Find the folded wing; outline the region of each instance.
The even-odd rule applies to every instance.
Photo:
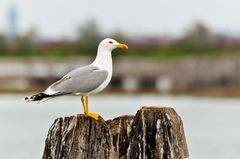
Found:
[[[82,93],[89,92],[97,88],[107,79],[108,73],[107,71],[103,70],[99,70],[99,68],[95,66],[91,65],[89,65],[87,66],[78,68],[70,72],[61,79],[50,86],[48,87],[44,93],[51,95],[71,94],[74,93]]]

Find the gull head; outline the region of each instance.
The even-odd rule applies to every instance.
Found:
[[[128,46],[125,44],[120,43],[113,39],[107,38],[103,40],[102,40],[99,45],[98,48],[99,49],[109,51],[111,51],[117,48],[126,49],[128,49]]]

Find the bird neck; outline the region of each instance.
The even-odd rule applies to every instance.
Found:
[[[105,50],[98,48],[97,56],[96,57],[93,63],[92,64],[102,69],[103,69],[111,71],[108,69],[112,69],[112,58],[111,51]]]

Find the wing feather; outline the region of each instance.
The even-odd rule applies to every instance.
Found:
[[[52,84],[51,86],[46,89],[45,93],[58,94],[77,93],[85,93],[93,90],[97,88],[107,79],[108,73],[107,71],[103,70],[101,70],[95,66],[91,65],[89,65],[87,66],[78,68],[72,71],[67,74],[61,79]]]

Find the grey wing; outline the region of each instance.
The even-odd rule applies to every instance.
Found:
[[[93,90],[100,86],[106,79],[108,75],[108,72],[104,70],[100,70],[96,67],[91,65],[83,67],[79,68],[78,68],[70,72],[61,79],[50,86],[45,92],[54,92],[54,94],[58,94],[77,93],[85,93]]]

